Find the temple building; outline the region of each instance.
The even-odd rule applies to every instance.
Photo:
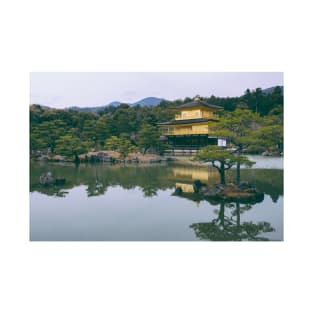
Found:
[[[218,123],[218,117],[215,112],[223,109],[222,107],[205,103],[197,97],[192,102],[186,103],[178,107],[170,108],[176,111],[175,119],[170,121],[159,124],[162,129],[163,136],[166,136],[168,143],[176,149],[198,149],[201,147],[208,145],[214,145],[225,146],[227,141],[214,135],[214,131],[210,128],[215,124]]]

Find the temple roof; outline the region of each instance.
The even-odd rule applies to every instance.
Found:
[[[201,118],[196,118],[198,119],[194,119],[176,120],[169,121],[167,122],[159,123],[159,125],[169,125],[186,124],[196,123],[212,121],[217,121],[217,119]]]
[[[177,107],[173,107],[169,109],[179,109],[190,108],[194,107],[203,106],[209,108],[219,109],[223,109],[223,107],[211,104],[206,103],[200,100],[193,100],[193,101],[186,103]]]

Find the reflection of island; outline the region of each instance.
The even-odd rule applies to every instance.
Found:
[[[249,222],[241,222],[241,214],[252,208],[252,204],[246,204],[241,206],[239,202],[233,203],[220,202],[220,208],[217,212],[217,218],[205,223],[195,223],[190,226],[195,232],[196,236],[201,240],[222,241],[266,241],[270,239],[262,236],[263,234],[275,231],[275,229],[267,222],[261,222],[257,223]],[[224,213],[227,207],[229,210],[228,214]]]
[[[195,223],[190,226],[194,231],[197,238],[201,240],[222,241],[263,241],[270,240],[263,235],[276,230],[267,222],[261,222],[257,223],[241,221],[241,215],[246,211],[251,209],[254,204],[263,201],[264,196],[244,200],[228,201],[226,199],[220,200],[214,200],[196,191],[196,181],[210,185],[212,185],[217,182],[219,177],[215,171],[208,171],[203,168],[178,169],[174,170],[174,177],[176,181],[175,185],[176,189],[173,195],[193,201],[198,206],[201,201],[206,201],[213,205],[220,205],[219,210],[216,210],[217,217],[208,222],[203,222]],[[272,177],[265,174],[270,174],[271,172],[264,173],[259,171],[250,171],[253,182],[258,186],[263,186],[262,190],[271,191],[275,192],[271,196],[274,201],[279,197],[275,193],[279,194],[277,187],[279,188],[280,184],[272,191]],[[275,172],[276,176],[274,179],[277,179],[277,174],[281,172]],[[283,177],[278,175],[278,179]],[[245,171],[245,174],[250,173]],[[255,175],[256,173],[261,175]]]
[[[241,169],[241,177],[242,181],[248,181],[255,186],[261,191],[270,196],[273,202],[277,202],[278,198],[283,195],[283,170],[277,169],[250,169]],[[228,179],[235,181],[235,170],[229,170],[229,175]]]
[[[219,210],[214,211],[217,215],[217,217],[208,222],[203,222],[195,223],[190,226],[194,231],[197,238],[201,240],[222,241],[266,241],[270,239],[263,236],[263,234],[275,231],[273,227],[267,222],[261,222],[257,223],[249,222],[241,222],[241,215],[252,208],[255,204],[263,201],[263,198],[254,198],[247,201],[247,199],[243,199],[234,201],[230,201],[226,199],[218,200],[210,198],[193,191],[193,185],[191,185],[192,189],[188,187],[186,192],[182,189],[180,193],[174,192],[173,196],[184,198],[194,202],[198,205],[202,200],[214,206],[219,205]]]
[[[262,192],[270,196],[273,202],[277,202],[278,198],[283,195],[283,170],[275,169],[242,169],[242,181],[247,181],[250,183]],[[173,170],[173,177],[169,178],[175,181],[175,188],[181,187],[182,192],[190,195],[194,193],[194,182],[198,180],[208,185],[211,185],[219,182],[219,177],[217,172],[215,169],[208,167],[178,167]],[[235,170],[229,170],[227,174],[228,181],[235,181]],[[201,199],[195,194],[189,199],[193,198],[192,200],[198,204]]]

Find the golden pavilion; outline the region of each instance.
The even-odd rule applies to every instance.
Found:
[[[197,149],[203,146],[210,145],[224,145],[224,141],[219,141],[218,137],[214,135],[214,131],[210,129],[212,126],[218,122],[218,117],[216,113],[224,108],[219,106],[208,104],[200,100],[197,96],[192,102],[186,103],[178,107],[170,108],[178,113],[175,114],[175,119],[170,121],[159,124],[162,129],[162,133],[166,137],[169,144],[178,149]]]

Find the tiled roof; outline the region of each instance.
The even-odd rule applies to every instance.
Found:
[[[210,108],[220,109],[224,109],[220,106],[214,105],[213,104],[209,104],[199,100],[194,100],[194,101],[186,103],[177,107],[173,107],[170,109],[177,109],[190,108],[194,107],[203,106]]]

